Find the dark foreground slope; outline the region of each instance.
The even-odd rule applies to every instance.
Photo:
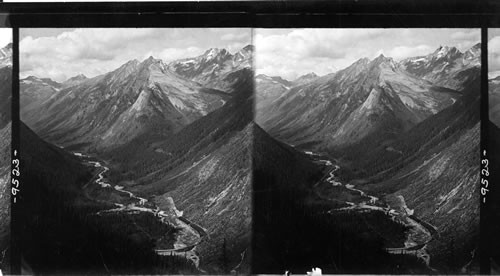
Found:
[[[393,232],[395,236],[405,231],[404,227],[390,220],[381,212],[360,213],[356,212],[328,212],[337,205],[318,197],[313,191],[313,187],[325,173],[322,166],[314,163],[302,153],[273,139],[259,127],[255,125],[253,166],[254,186],[253,246],[252,273],[282,273],[286,270],[296,273],[303,273],[313,267],[321,267],[324,273],[388,273],[392,274],[407,273],[424,273],[428,272],[415,258],[408,256],[389,255],[384,250],[386,240],[374,230],[380,227]]]
[[[21,164],[23,189],[22,196],[16,208],[15,219],[20,222],[21,231],[15,234],[20,242],[19,246],[22,253],[23,269],[29,273],[69,274],[82,273],[114,274],[119,273],[178,273],[195,271],[186,262],[172,258],[159,258],[152,250],[154,245],[148,237],[151,233],[144,233],[145,226],[152,228],[161,226],[155,225],[152,216],[126,217],[118,215],[102,217],[95,215],[97,211],[112,207],[104,203],[94,201],[86,197],[82,187],[91,181],[95,172],[92,168],[84,165],[72,155],[42,140],[21,122]],[[176,266],[175,270],[170,268]]]
[[[6,66],[1,68],[0,69],[0,268],[4,273],[8,273],[9,259],[8,261],[9,251],[8,251],[10,240],[10,187],[9,183],[10,177],[10,165],[11,143],[11,97],[12,91],[11,87],[12,79],[12,66]]]
[[[500,210],[500,188],[497,183],[500,183],[500,129],[493,122],[489,122],[488,129],[489,133],[488,140],[488,151],[487,155],[489,159],[489,169],[490,173],[487,197],[486,213],[487,227],[487,237],[490,254],[491,270],[492,274],[500,274],[500,236],[497,234],[500,233]]]

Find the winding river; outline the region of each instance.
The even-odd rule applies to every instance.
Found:
[[[113,203],[117,208],[112,209],[102,210],[96,213],[98,215],[103,215],[107,213],[118,212],[126,212],[133,213],[142,212],[153,213],[163,224],[172,225],[172,219],[179,230],[176,235],[176,240],[174,243],[174,248],[156,248],[155,253],[161,256],[177,256],[185,258],[190,261],[196,268],[199,272],[205,272],[199,267],[200,259],[196,251],[196,246],[202,242],[208,236],[204,228],[182,216],[182,212],[180,212],[173,206],[175,216],[170,215],[156,207],[152,208],[146,206],[147,199],[140,197],[129,191],[125,190],[123,186],[115,185],[106,182],[104,174],[109,171],[109,168],[98,161],[92,161],[89,159],[96,159],[82,153],[74,152],[73,154],[81,158],[86,162],[96,168],[101,169],[93,183],[104,189],[112,188],[117,192],[128,195],[134,202],[129,204]],[[149,202],[149,205],[155,205]]]
[[[341,168],[332,161],[324,158],[321,154],[314,153],[310,151],[304,151],[304,153],[310,156],[313,160],[322,164],[330,169],[327,176],[315,185],[315,189],[319,185],[323,185],[342,186],[346,189],[358,194],[363,198],[368,198],[356,203],[346,201],[347,207],[338,208],[330,210],[329,213],[343,211],[354,210],[359,212],[380,211],[386,215],[392,220],[402,222],[410,228],[406,233],[405,247],[395,248],[385,248],[386,252],[393,254],[409,254],[415,256],[424,262],[429,269],[435,271],[430,265],[431,256],[427,251],[427,244],[433,239],[433,235],[438,232],[433,226],[426,222],[419,219],[411,213],[401,212],[391,208],[388,204],[383,204],[378,197],[370,195],[350,184],[344,184],[339,181],[335,173]],[[316,195],[321,196],[316,190]]]

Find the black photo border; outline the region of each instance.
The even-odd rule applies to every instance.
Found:
[[[481,122],[481,152],[488,149],[488,130],[487,41],[487,28],[500,27],[500,1],[468,1],[464,0],[450,1],[430,1],[426,0],[400,1],[395,0],[371,1],[271,1],[191,2],[173,2],[169,3],[149,2],[106,3],[0,3],[0,26],[12,28],[13,34],[12,151],[23,151],[19,147],[19,28],[96,27],[121,27],[125,28],[158,27],[203,27],[294,28],[480,28],[482,35],[482,49]],[[495,247],[488,242],[488,226],[498,221],[488,221],[488,213],[496,211],[479,202],[481,207],[480,224],[480,274],[490,274],[489,258]],[[22,208],[22,190],[17,202],[11,204],[11,232],[12,238],[11,273],[18,275],[21,271],[20,253],[16,248],[16,241],[22,237],[15,236],[17,231],[22,226],[22,222],[16,220],[16,208]],[[498,177],[494,176],[488,181],[495,184],[499,182]],[[488,200],[500,200],[495,198]]]

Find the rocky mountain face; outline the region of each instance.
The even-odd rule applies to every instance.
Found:
[[[188,124],[222,106],[228,99],[232,92],[228,87],[238,81],[241,69],[250,66],[249,53],[252,49],[249,45],[233,56],[226,51],[213,49],[206,52],[203,56],[191,59],[201,64],[194,73],[150,57],[142,62],[135,60],[129,62],[109,73],[89,79],[82,75],[76,76],[61,84],[49,80],[29,77],[21,81],[21,118],[43,138],[59,145],[67,146],[71,145],[96,150],[106,150],[127,142],[144,133],[160,133],[164,135],[175,133]],[[227,92],[211,88],[209,86],[222,79]],[[213,70],[209,75],[206,71],[214,66],[220,66],[220,70]],[[206,80],[202,85],[197,81]]]
[[[257,94],[263,93],[263,96],[257,95],[257,122],[267,131],[277,138],[292,144],[312,143],[323,149],[339,147],[358,142],[374,133],[383,132],[389,141],[394,134],[409,130],[421,121],[453,104],[461,96],[457,89],[467,84],[477,71],[479,58],[476,45],[464,54],[455,49],[442,48],[422,59],[409,59],[398,62],[382,55],[371,61],[365,58],[357,61],[350,66],[336,73],[314,78],[309,82],[290,87],[276,86],[274,93],[269,91],[272,81],[264,81],[264,77],[257,81]],[[454,62],[452,67],[446,66],[452,59]],[[418,68],[434,68],[423,71]],[[412,61],[416,64],[425,64],[417,66],[412,65]],[[265,95],[274,95],[271,99]]]
[[[0,50],[0,255],[0,269],[3,271],[9,271],[8,262],[8,252],[5,251],[9,248],[10,240],[10,187],[11,141],[11,110],[12,88],[12,63],[11,59],[12,49],[12,43]]]

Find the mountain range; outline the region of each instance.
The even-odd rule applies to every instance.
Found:
[[[249,68],[252,46],[247,46],[233,56],[225,50],[211,49],[195,58],[172,62],[167,64],[161,60],[151,57],[141,62],[134,60],[130,61],[113,71],[90,79],[82,75],[75,76],[60,84],[49,79],[30,77],[21,80],[21,119],[43,138],[62,146],[77,145],[94,150],[104,150],[123,144],[144,133],[153,132],[163,135],[173,134],[189,124],[223,105],[231,96],[231,88],[240,77],[241,68]]]
[[[411,58],[396,62],[391,58],[381,55],[373,60],[362,58],[343,70],[321,77],[314,78],[309,82],[290,85],[275,78],[257,77],[258,100],[256,106],[256,120],[263,128],[274,136],[292,144],[315,143],[322,148],[330,148],[358,142],[374,133],[380,134],[380,130],[387,136],[410,129],[418,123],[453,104],[460,95],[459,91],[469,82],[469,78],[476,73],[480,59],[479,46],[476,45],[464,53],[453,47],[441,47],[427,56]]]

